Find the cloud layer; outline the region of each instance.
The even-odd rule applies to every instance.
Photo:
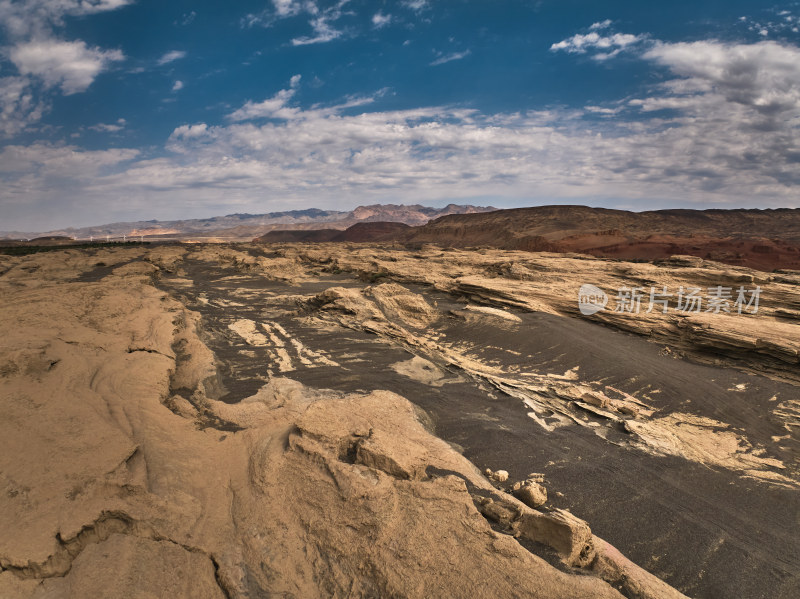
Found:
[[[380,109],[387,89],[322,105],[305,104],[314,84],[296,75],[280,88],[228,107],[224,116],[176,123],[163,133],[162,147],[89,151],[62,143],[13,144],[0,151],[0,203],[9,221],[32,212],[33,208],[56,205],[79,222],[90,222],[101,212],[111,221],[148,214],[155,218],[178,217],[187,212],[252,211],[316,205],[485,199],[497,205],[565,201],[643,208],[692,203],[756,206],[800,206],[796,190],[800,180],[800,47],[774,41],[731,43],[714,40],[667,43],[646,34],[615,33],[613,22],[605,19],[562,41],[540,48],[579,61],[584,57],[605,61],[601,68],[614,68],[616,56],[648,70],[650,84],[608,103],[503,113],[450,106],[424,106],[402,110]],[[5,53],[19,73],[0,79],[0,134],[14,135],[36,123],[48,107],[40,92],[69,95],[85,91],[100,74],[124,58],[118,50],[103,49],[25,30],[21,37],[12,37]],[[274,0],[269,18],[309,20],[313,35],[297,40],[297,45],[320,43],[329,25],[337,33],[342,1],[324,7],[313,1]],[[109,0],[86,3],[63,0],[61,12],[46,12],[58,3],[41,1],[25,3],[46,30],[61,17],[77,10],[109,10],[126,2]],[[118,142],[132,128],[127,122],[87,127]],[[472,50],[437,55],[430,68],[467,57]],[[368,12],[373,29],[395,24],[388,14]],[[163,54],[157,63],[168,64],[185,56],[180,50]],[[403,10],[429,11],[425,3],[412,3]],[[186,80],[173,77],[169,84],[176,93]],[[9,2],[0,0],[0,15],[8,14]],[[189,95],[195,84],[170,97]]]

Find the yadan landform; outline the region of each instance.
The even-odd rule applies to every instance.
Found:
[[[0,398],[0,598],[181,597],[191,598],[332,597],[783,598],[800,597],[800,453],[798,447],[800,420],[800,270],[760,270],[684,254],[639,263],[578,254],[406,242],[245,243],[143,243],[56,248],[40,253],[0,256]],[[481,224],[503,212],[441,218],[427,226],[443,228],[449,218]],[[394,229],[383,223],[360,231]]]

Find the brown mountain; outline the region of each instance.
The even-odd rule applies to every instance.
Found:
[[[666,210],[636,212],[579,206],[541,206],[479,213],[447,214],[418,227],[393,227],[391,223],[362,222],[339,234],[332,234],[317,241],[394,241],[412,244],[431,243],[454,247],[485,246],[512,250],[583,253],[601,257],[629,260],[656,260],[682,254],[765,270],[784,269],[800,269],[800,209]],[[257,239],[261,242],[290,241],[272,234]],[[366,210],[360,214],[368,219],[380,216],[379,210],[371,214]],[[296,232],[291,241],[313,241]]]
[[[273,230],[255,239],[254,242],[261,243],[304,242],[371,242],[394,241],[410,233],[413,229],[408,224],[397,222],[359,222],[343,231],[335,229],[304,230],[300,229],[290,230]]]
[[[535,251],[578,252],[597,256],[630,260],[656,260],[679,254],[692,255],[728,263],[768,270],[779,268],[800,269],[800,209],[668,210],[636,212],[579,206],[543,206],[499,211],[485,214],[444,216],[414,230],[404,241],[415,243],[432,243],[460,246],[484,245],[499,248]]]

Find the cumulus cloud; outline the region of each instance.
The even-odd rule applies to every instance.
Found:
[[[591,50],[595,52],[592,57],[597,60],[604,60],[614,57],[623,51],[645,40],[647,36],[619,33],[604,35],[597,31],[611,26],[610,20],[599,23],[595,23],[590,27],[591,31],[587,34],[576,34],[571,37],[551,45],[550,50],[554,52],[559,51],[565,51],[569,53],[584,54]]]
[[[800,108],[800,48],[768,41],[752,44],[728,44],[712,41],[700,41],[674,44],[657,43],[642,56],[647,59],[667,67],[675,74],[684,78],[699,90],[719,94],[725,101],[750,107],[762,115],[770,116]]]
[[[32,75],[42,80],[46,87],[59,86],[65,95],[69,95],[81,92],[88,88],[97,76],[114,62],[125,59],[120,50],[104,50],[89,47],[82,41],[62,41],[47,39],[22,43],[9,50],[9,58],[17,68],[21,75]]]
[[[208,133],[208,125],[203,123],[192,125],[183,125],[175,129],[172,134],[172,138],[184,140],[203,137]]]
[[[173,85],[172,90],[174,92],[179,91],[184,88],[184,84],[181,80],[176,80]]]
[[[188,54],[184,51],[170,51],[161,56],[156,63],[160,66],[170,63],[183,58]]]
[[[82,40],[70,41],[56,39],[53,29],[63,24],[63,17],[87,15],[114,10],[129,4],[134,0],[0,0],[0,28],[6,33],[5,46],[1,51],[17,68],[18,76],[0,79],[0,136],[14,136],[40,120],[49,107],[48,103],[40,98],[42,89],[59,88],[66,95],[82,92],[89,87],[96,77],[116,62],[125,59],[120,51],[88,47]]]
[[[445,55],[443,55],[429,63],[430,66],[438,66],[450,62],[463,59],[471,54],[470,50],[460,52],[456,52]]]

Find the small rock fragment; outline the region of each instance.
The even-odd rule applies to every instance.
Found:
[[[504,482],[508,480],[509,476],[508,472],[504,470],[499,470],[495,472],[494,472],[492,477],[495,481],[500,482]]]
[[[484,472],[487,477],[488,478],[496,482],[504,482],[508,480],[509,475],[507,471],[503,470],[499,470],[495,472],[488,468],[486,468]]]
[[[591,563],[595,556],[595,551],[591,531],[587,523],[565,510],[558,509],[546,514],[533,511],[524,513],[519,521],[515,523],[517,530],[521,537],[550,546],[558,552],[562,560],[566,565],[574,567],[584,567]]]
[[[514,484],[513,493],[515,497],[530,507],[537,508],[545,504],[547,500],[547,492],[546,488],[537,482],[529,480],[521,483]]]

